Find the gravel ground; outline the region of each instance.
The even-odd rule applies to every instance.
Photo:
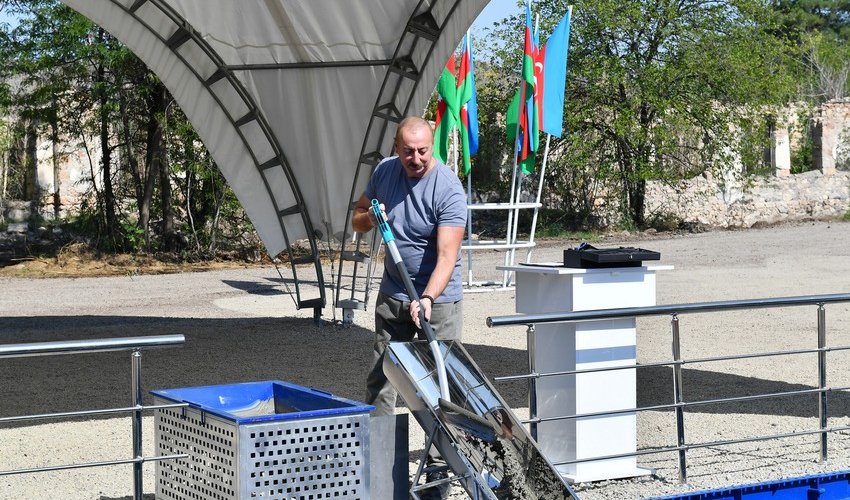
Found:
[[[144,390],[278,378],[360,400],[372,341],[372,311],[356,314],[353,327],[315,326],[310,311],[297,311],[274,269],[254,268],[169,275],[66,279],[0,279],[0,343],[183,333],[187,340],[183,348],[146,351],[142,361]],[[658,274],[658,304],[850,292],[850,223],[809,222],[758,229],[679,235],[614,236],[596,246],[630,245],[660,251],[663,263],[676,267]],[[656,471],[644,478],[575,485],[582,499],[648,498],[680,492],[850,468],[850,431],[830,435],[828,463],[819,464],[817,435],[724,446],[710,446],[688,452],[688,485],[679,484],[675,453],[641,456],[638,464]],[[3,360],[0,364],[0,417],[129,405],[129,357],[125,352]],[[817,333],[815,307],[681,315],[683,357],[692,358],[816,347]],[[130,457],[130,419],[108,417],[93,420],[0,425],[0,470]],[[687,442],[698,443],[817,429],[818,411],[815,398],[809,395],[694,408],[686,414]],[[811,388],[818,381],[814,354],[687,365],[684,371],[686,401]],[[486,328],[487,316],[514,314],[514,292],[467,293],[464,309],[464,345],[488,377],[524,373],[526,366],[524,328]],[[131,466],[119,466],[0,477],[0,499],[60,498],[109,500],[131,498]],[[638,361],[645,364],[670,359],[670,330],[668,317],[638,320]],[[638,415],[638,448],[674,445],[675,423],[672,412],[650,411]],[[638,406],[670,403],[670,369],[648,368],[638,371]],[[831,346],[850,345],[850,304],[827,305],[827,340]],[[828,353],[828,384],[833,387],[850,387],[850,361],[843,351]],[[850,426],[850,397],[837,391],[830,396],[829,426]],[[502,253],[475,253],[475,279],[498,279]],[[528,415],[525,384],[496,384],[521,419]],[[534,262],[556,261],[576,241],[544,241],[534,254]],[[424,445],[424,435],[411,418],[411,474]],[[144,419],[146,456],[152,453],[153,433],[151,416]],[[154,464],[145,465],[145,493],[154,493]]]

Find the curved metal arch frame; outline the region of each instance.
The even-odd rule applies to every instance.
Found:
[[[128,8],[117,0],[110,0],[114,5],[122,10],[163,43],[166,48],[171,51],[198,80],[221,109],[235,132],[242,142],[261,178],[276,211],[281,232],[284,238],[294,281],[297,308],[312,307],[316,316],[326,304],[326,297],[323,273],[316,240],[317,234],[307,211],[301,191],[280,144],[270,127],[263,113],[245,88],[219,56],[198,34],[192,27],[190,23],[162,0],[137,0]],[[300,213],[310,247],[310,255],[299,259],[294,255],[283,217]],[[281,209],[263,171],[277,166],[282,168],[296,201],[294,206]],[[215,66],[216,70],[211,76],[204,78],[177,50],[188,40],[193,41],[203,52]],[[152,5],[173,22],[178,29],[167,39],[136,14],[137,10],[145,4]],[[271,161],[261,164],[254,150],[241,129],[245,125],[253,121],[257,123],[275,156]],[[248,110],[246,116],[234,118],[211,86],[223,79],[227,81]],[[312,263],[316,269],[317,281],[320,297],[315,299],[302,300],[296,265]]]
[[[350,235],[349,228],[353,211],[360,194],[357,190],[358,181],[364,173],[363,165],[369,165],[368,176],[385,156],[382,146],[386,141],[390,122],[399,123],[408,113],[421,80],[422,69],[428,65],[441,34],[462,0],[446,0],[452,3],[442,23],[438,24],[432,13],[439,2],[432,2],[423,10],[424,0],[420,0],[410,17],[393,55],[377,98],[367,127],[355,172],[341,243],[335,298],[336,307],[343,310],[343,324],[351,324],[353,310],[365,310],[372,284],[371,271],[367,271],[364,288],[357,289],[357,272],[359,263],[364,263],[368,266],[377,244],[376,232],[372,231],[371,241],[368,247],[368,253],[361,251],[364,234],[355,232],[354,251],[346,251],[346,243]],[[412,79],[413,84],[404,100],[404,110],[399,110],[395,104],[405,78]],[[412,55],[421,39],[430,44],[421,65],[416,66]],[[343,277],[350,278],[350,284],[346,286],[351,293],[348,299],[342,299]],[[381,126],[380,134],[370,142],[372,129]],[[395,90],[386,96],[385,90],[395,79]],[[351,263],[351,274],[343,276],[346,261]],[[409,44],[409,51],[401,56],[401,48]],[[359,291],[363,299],[356,297]]]

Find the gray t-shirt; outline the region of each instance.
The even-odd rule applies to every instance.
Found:
[[[397,247],[418,294],[422,294],[437,263],[437,227],[465,227],[467,214],[466,197],[458,176],[438,160],[433,169],[421,178],[409,178],[397,156],[386,158],[377,166],[364,193],[367,198],[377,200],[385,205],[388,221],[394,234]],[[380,288],[381,292],[399,300],[409,300],[402,280],[392,260],[386,255],[383,277]],[[450,281],[440,296],[435,299],[437,303],[455,302],[462,299],[461,263],[459,251]]]

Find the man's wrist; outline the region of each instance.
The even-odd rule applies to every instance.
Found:
[[[434,297],[433,297],[430,295],[426,294],[422,294],[420,297],[420,303],[422,299],[429,299],[431,303],[432,307],[434,305],[435,301]]]

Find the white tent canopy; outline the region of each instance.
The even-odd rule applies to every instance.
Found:
[[[324,306],[321,263],[316,250],[316,239],[344,237],[351,202],[361,192],[376,161],[390,154],[394,124],[408,114],[421,115],[447,58],[488,0],[61,0],[120,39],[159,76],[193,124],[255,226],[271,256],[288,249],[298,239],[308,238],[313,254],[300,261],[315,263],[322,292],[320,299],[299,301],[299,305]]]

